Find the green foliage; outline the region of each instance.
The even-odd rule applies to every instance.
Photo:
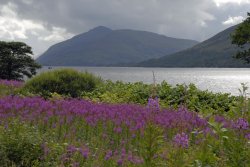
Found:
[[[225,154],[228,158],[226,162],[228,166],[237,167],[245,167],[250,164],[250,160],[249,158],[250,152],[249,145],[247,145],[243,138],[238,136],[229,136],[229,137],[224,139],[223,143],[223,147],[222,147]]]
[[[35,164],[39,163],[41,157],[43,153],[41,147],[42,142],[41,137],[38,132],[36,128],[29,126],[25,124],[17,123],[14,119],[13,122],[9,123],[7,130],[4,126],[0,126],[0,162],[1,166],[9,166],[28,167],[35,166]]]
[[[194,84],[186,85],[180,85],[172,86],[166,82],[164,80],[161,84],[157,84],[156,87],[158,97],[160,100],[160,106],[164,108],[178,108],[183,105],[193,111],[207,113],[211,114],[216,113],[222,113],[232,111],[237,105],[236,103],[239,99],[229,94],[221,93],[214,93],[207,91],[202,91],[197,88]],[[114,82],[108,81],[103,84],[97,87],[91,92],[83,92],[83,98],[90,99],[95,101],[99,101],[111,103],[127,103],[146,104],[149,97],[151,93],[152,87],[151,85],[140,82],[134,83],[124,83],[120,81]]]
[[[93,90],[96,86],[102,82],[101,78],[95,76],[90,73],[86,72],[82,73],[72,69],[58,69],[60,70],[55,70],[47,72],[42,73],[28,81],[27,82],[24,87],[24,89],[32,93],[42,95],[40,96],[47,97],[51,97],[53,93],[57,93],[57,94],[66,96],[75,97],[80,97],[83,92],[88,92]]]
[[[222,161],[220,162],[224,164],[223,166],[239,167],[244,167],[250,164],[249,156],[250,154],[249,144],[246,143],[244,137],[244,133],[240,132],[242,131],[235,132],[231,130],[224,128],[223,125],[215,122],[211,122],[209,123],[212,129],[218,140],[217,141],[213,140],[212,141],[214,142],[210,142],[210,147],[214,150],[213,152],[218,155],[215,156],[220,157],[224,157],[222,156],[228,157],[225,159],[220,160]]]
[[[250,50],[249,46],[250,42],[250,13],[248,13],[248,17],[244,22],[240,24],[232,35],[232,44],[236,44],[237,46],[241,48],[241,50],[236,54],[235,58],[241,59],[245,61],[245,62],[249,64],[250,62]]]
[[[246,113],[247,112],[249,111],[248,106],[249,108],[248,103],[248,94],[247,92],[248,88],[246,83],[241,83],[242,89],[239,89],[240,94],[239,99],[239,103],[241,114],[241,116],[244,116]]]
[[[24,83],[20,81],[8,80],[0,80],[0,97],[4,97],[5,96],[18,94]]]
[[[143,138],[145,139],[140,143],[141,145],[141,153],[144,159],[145,165],[148,166],[158,166],[160,165],[159,160],[159,156],[162,150],[163,142],[164,144],[163,137],[163,130],[160,128],[156,126],[149,124],[145,130]]]
[[[8,87],[4,85],[0,85],[0,96],[4,96],[10,94],[11,90],[12,89],[8,89]]]
[[[114,82],[110,81],[106,81],[105,84],[103,84],[99,86],[91,92],[86,92],[83,94],[83,98],[95,100],[93,101],[100,101],[112,103],[129,103],[146,104],[150,94],[150,85],[144,84],[142,82],[132,83],[125,83],[120,81]]]
[[[24,76],[28,77],[29,78],[36,74],[36,69],[40,68],[41,66],[35,62],[33,58],[29,55],[32,55],[31,47],[30,47],[24,43],[20,42],[8,42],[0,41],[0,78],[2,79],[6,79],[10,80],[13,79],[18,80],[22,80]]]
[[[1,85],[0,83],[0,97],[8,95],[12,95],[17,93],[18,91],[19,93],[19,88],[12,87],[4,85]]]

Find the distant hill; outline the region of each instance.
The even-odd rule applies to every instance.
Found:
[[[128,30],[112,30],[103,26],[99,26],[85,33],[76,36],[70,39],[52,46],[43,54],[36,60],[42,65],[55,66],[109,66],[116,65],[120,66],[125,65],[129,65],[150,59],[154,58],[158,58],[168,54],[174,53],[179,51],[193,46],[198,43],[197,41],[184,39],[179,39],[168,37],[154,33],[144,31]]]
[[[209,39],[196,45],[193,47],[176,53],[167,55],[157,59],[153,59],[139,63],[137,66],[150,67],[226,67],[250,67],[250,65],[246,64],[242,61],[233,58],[238,49],[236,46],[231,44],[230,34],[234,31],[237,26],[233,26],[221,32]]]

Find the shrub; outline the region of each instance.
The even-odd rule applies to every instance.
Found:
[[[102,82],[101,78],[97,77],[90,73],[86,72],[82,73],[72,69],[58,69],[60,70],[55,70],[47,72],[45,72],[37,76],[30,80],[25,84],[24,89],[25,89],[32,93],[38,94],[44,97],[50,97],[52,93],[56,93],[62,95],[73,97],[80,97],[83,91],[84,92],[88,92],[93,90],[96,86]]]
[[[225,112],[230,113],[236,109],[239,98],[235,96],[231,96],[230,94],[222,93],[214,93],[207,90],[206,91],[200,90],[193,84],[187,85],[182,84],[173,86],[164,81],[161,83],[156,85],[156,94],[159,100],[160,106],[162,108],[173,108],[178,109],[180,106],[188,108],[190,110],[210,114],[221,114]],[[125,83],[120,81],[114,82],[110,81],[106,81],[101,85],[91,92],[87,92],[83,93],[83,98],[98,101],[112,103],[132,103],[141,104],[145,105],[150,97],[152,90],[152,86],[148,84],[142,82],[132,83]]]

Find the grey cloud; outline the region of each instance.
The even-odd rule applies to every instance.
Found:
[[[52,31],[54,26],[65,28],[69,33],[78,34],[86,31],[96,26],[103,25],[115,29],[132,29],[145,30],[163,34],[169,36],[174,37],[194,39],[201,41],[209,37],[228,27],[222,24],[229,16],[235,17],[240,15],[246,17],[246,13],[249,9],[249,5],[242,5],[228,4],[217,7],[213,0],[7,0],[0,0],[1,4],[11,2],[17,5],[17,12],[20,18],[28,19],[41,22],[50,30]]]
[[[66,28],[72,33],[81,33],[95,26],[102,25],[116,29],[121,28],[127,28],[147,30],[165,34],[171,36],[181,36],[185,38],[192,38],[199,39],[199,36],[189,30],[190,27],[196,30],[202,29],[201,24],[214,18],[209,12],[212,3],[211,0],[191,0],[187,2],[186,0],[147,0],[149,1],[141,0],[66,0],[45,0],[41,1],[39,0],[35,1],[31,4],[24,3],[22,0],[18,1],[11,1],[18,5],[18,14],[23,17],[35,20],[41,20],[48,24],[47,26],[51,28],[52,25],[55,25]]]

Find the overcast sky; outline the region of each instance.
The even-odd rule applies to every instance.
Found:
[[[0,0],[0,40],[12,40],[25,42],[32,47],[36,57],[47,49],[51,45],[72,37],[77,34],[85,32],[95,27],[100,25],[115,29],[129,29],[144,30],[166,35],[172,37],[192,39],[202,41],[231,26],[240,23],[250,11],[250,0]]]

